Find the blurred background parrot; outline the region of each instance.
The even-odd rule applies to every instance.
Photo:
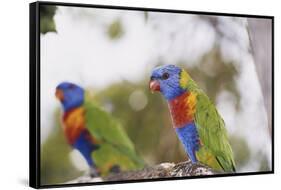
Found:
[[[62,121],[63,131],[69,145],[80,152],[87,162],[87,163],[90,168],[90,174],[93,178],[100,175],[104,176],[111,172],[117,172],[125,170],[132,170],[144,167],[144,162],[138,156],[131,141],[119,123],[106,112],[88,100],[85,90],[79,86],[75,84],[67,82],[63,82],[57,86],[55,95],[60,101],[62,105],[63,111]]]
[[[213,104],[208,97],[196,84],[185,70],[173,65],[166,65],[155,68],[152,72],[151,78],[149,86],[152,91],[159,91],[167,101],[172,119],[173,127],[186,152],[192,163],[200,162],[207,165],[217,171],[231,172],[235,172],[235,164],[232,149],[229,143],[224,121],[223,120]]]

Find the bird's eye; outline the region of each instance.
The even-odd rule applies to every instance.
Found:
[[[169,73],[165,72],[167,73],[165,73],[162,75],[162,79],[165,80],[169,78]]]

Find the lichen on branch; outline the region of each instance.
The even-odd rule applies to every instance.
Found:
[[[135,171],[120,172],[120,173],[111,174],[106,177],[102,178],[91,178],[88,176],[82,176],[74,180],[67,182],[70,183],[83,183],[90,182],[113,181],[121,181],[132,180],[153,179],[162,178],[183,177],[192,176],[211,175],[216,173],[210,168],[204,165],[200,164],[193,164],[189,161],[184,161],[186,162],[181,162],[176,164],[174,163],[162,163],[158,165],[146,167],[144,169]]]

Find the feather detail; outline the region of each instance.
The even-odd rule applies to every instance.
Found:
[[[196,94],[192,92],[184,92],[183,94],[173,99],[168,102],[169,107],[173,122],[174,129],[175,128],[179,128],[183,127],[187,124],[191,123],[194,119],[194,115],[196,111],[195,106],[196,108]]]
[[[66,137],[69,144],[73,145],[80,136],[81,133],[85,131],[86,131],[85,136],[85,140],[90,142],[94,144],[99,144],[99,142],[92,136],[90,134],[86,128],[85,125],[85,109],[81,106],[82,107],[75,108],[65,113],[63,117],[63,127],[64,133]]]
[[[65,113],[63,117],[63,127],[64,133],[66,137],[69,144],[73,145],[74,143],[81,133],[85,128],[85,122],[84,111],[83,107],[78,107],[66,112]]]
[[[182,143],[186,152],[193,163],[196,163],[197,161],[196,152],[199,150],[200,146],[200,141],[196,127],[193,121],[191,123],[181,128],[177,128],[175,129],[179,139]]]
[[[179,79],[180,86],[182,89],[186,89],[188,84],[188,81],[191,79],[188,73],[183,69],[181,69],[180,76],[180,81]]]

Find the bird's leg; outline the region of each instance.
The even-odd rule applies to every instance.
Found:
[[[95,167],[90,167],[90,177],[94,178],[95,177],[99,177],[100,175],[100,171]]]
[[[121,170],[120,166],[116,165],[114,165],[110,168],[110,172],[113,173],[119,173]]]

